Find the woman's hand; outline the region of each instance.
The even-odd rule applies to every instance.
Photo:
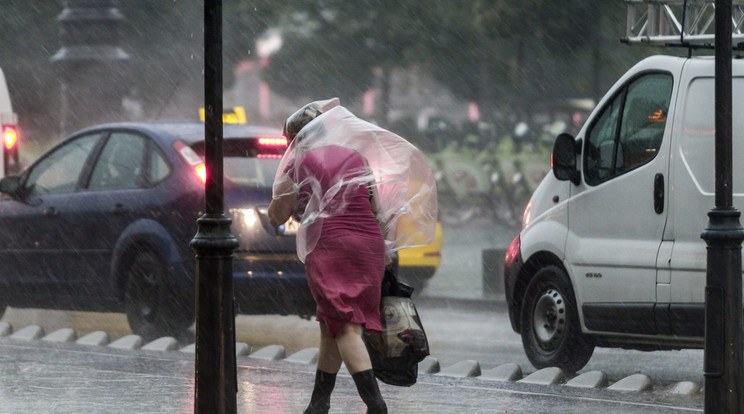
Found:
[[[285,223],[289,218],[291,216],[295,201],[296,193],[294,182],[285,173],[274,186],[273,197],[268,209],[268,213],[271,225],[276,228]]]

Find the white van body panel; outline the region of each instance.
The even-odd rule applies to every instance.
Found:
[[[525,257],[529,257],[538,252],[550,252],[560,259],[564,259],[565,244],[568,228],[568,215],[567,204],[570,183],[566,181],[559,181],[550,172],[538,186],[534,193],[530,203],[527,207],[524,217],[524,222],[528,224],[522,232],[521,252]],[[538,232],[536,236],[532,237],[532,232]],[[559,201],[553,202],[554,196]],[[535,212],[542,212],[535,216]]]
[[[679,131],[671,157],[673,186],[671,198],[673,206],[670,221],[669,237],[675,241],[671,261],[671,302],[705,303],[704,290],[706,279],[706,244],[700,237],[708,221],[706,213],[715,206],[714,153],[715,142],[714,129],[714,61],[710,59],[696,59],[689,64],[680,83],[685,86],[682,92],[680,114],[675,120],[675,128]],[[733,104],[732,109],[733,115],[733,199],[734,205],[740,212],[744,206],[744,158],[744,115],[744,80],[744,62],[735,60],[732,69]]]
[[[670,144],[673,128],[669,118],[665,126],[662,142],[655,157],[645,164],[626,173],[597,185],[590,185],[583,181],[577,186],[572,186],[569,204],[569,217],[573,218],[566,246],[567,260],[576,276],[576,288],[580,296],[592,302],[639,302],[656,303],[657,257],[663,236],[668,212],[666,206],[660,214],[655,211],[653,193],[655,176],[669,177]],[[673,86],[678,84],[681,68],[679,64],[656,65],[653,72],[642,69],[632,71],[633,75],[618,86],[625,87],[629,82],[641,79],[645,73],[668,73],[673,77]],[[668,111],[670,119],[675,112],[675,103],[676,88],[673,87]],[[668,179],[664,184],[667,193]],[[585,128],[581,136],[587,133]]]

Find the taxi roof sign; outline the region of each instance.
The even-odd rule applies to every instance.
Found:
[[[227,112],[223,111],[223,124],[247,124],[247,120],[244,107],[237,106],[232,109],[232,112]],[[199,108],[199,118],[203,123],[205,120],[205,108]]]

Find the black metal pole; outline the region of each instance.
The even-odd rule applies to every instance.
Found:
[[[224,213],[223,165],[222,150],[223,133],[222,126],[223,103],[222,64],[222,0],[205,0],[204,7],[205,159],[207,174],[205,188],[205,214],[197,220],[199,230],[190,244],[196,253],[196,339],[195,362],[195,414],[210,414],[237,413],[236,395],[237,387],[236,369],[232,263],[233,251],[238,247],[238,241],[230,232],[231,221]]]
[[[705,381],[705,413],[742,413],[741,382],[744,371],[742,361],[742,276],[741,245],[744,238],[744,230],[739,222],[740,212],[733,207],[732,176],[732,0],[715,0],[715,208],[708,212],[709,222],[701,236],[707,243],[707,270],[705,296],[705,350],[704,359]]]

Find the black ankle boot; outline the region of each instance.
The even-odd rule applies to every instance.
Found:
[[[387,414],[387,407],[381,395],[377,381],[372,369],[369,370],[358,372],[352,375],[352,377],[357,387],[359,393],[362,399],[368,407],[367,414]]]
[[[336,374],[332,374],[317,370],[316,373],[315,381],[310,403],[303,413],[306,414],[327,414],[330,408],[330,397],[335,385],[336,378]]]

